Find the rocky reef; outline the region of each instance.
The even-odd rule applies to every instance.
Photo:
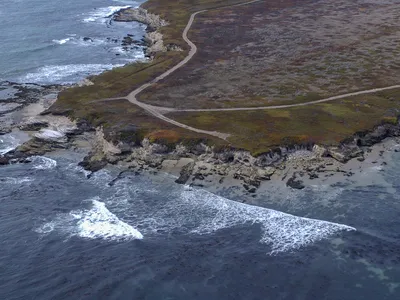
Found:
[[[137,22],[147,25],[146,32],[143,41],[146,46],[145,55],[150,58],[154,57],[156,53],[160,52],[173,51],[183,51],[175,45],[164,45],[163,36],[159,30],[162,27],[169,25],[167,21],[162,19],[161,17],[155,14],[150,13],[146,10],[142,8],[127,8],[119,11],[114,14],[112,19],[117,22]]]
[[[32,118],[38,114],[41,111],[51,106],[52,103],[56,100],[58,92],[64,88],[59,85],[49,85],[45,86],[34,84],[22,84],[5,81],[6,82],[0,82],[0,135],[8,133],[15,127],[25,127],[25,123],[32,123]],[[25,128],[24,130],[29,130],[29,128]]]

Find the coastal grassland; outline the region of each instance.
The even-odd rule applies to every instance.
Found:
[[[150,141],[169,146],[172,148],[179,143],[189,146],[193,146],[202,143],[219,146],[223,146],[225,142],[205,135],[194,133],[168,123],[149,115],[142,109],[130,103],[124,99],[119,100],[107,101],[97,105],[82,105],[81,109],[75,112],[76,118],[85,120],[95,127],[101,127],[107,138],[116,143],[121,141],[133,146],[139,146],[143,139],[147,137]]]
[[[117,97],[126,95],[141,85],[153,79],[181,61],[187,54],[188,47],[182,38],[182,32],[187,23],[192,12],[199,10],[246,2],[245,0],[200,0],[194,1],[188,0],[172,1],[168,2],[156,0],[149,0],[143,6],[151,12],[160,16],[168,21],[170,25],[160,29],[163,35],[164,45],[174,44],[179,46],[186,51],[174,51],[160,52],[150,61],[138,62],[114,69],[89,78],[94,84],[90,86],[76,87],[69,88],[60,93],[54,108],[58,110],[65,108],[69,110],[72,117],[80,105],[98,99]]]
[[[200,10],[220,8],[236,4],[248,2],[250,0],[184,0],[170,1],[148,0],[141,6],[150,12],[159,15],[163,19],[168,21],[170,25],[159,29],[163,35],[164,45],[176,45],[188,51],[188,46],[182,38],[182,33],[187,24],[191,14]]]
[[[197,15],[188,36],[197,46],[198,52],[187,64],[157,84],[142,92],[138,97],[140,101],[155,105],[179,108],[220,108],[262,106],[299,103],[362,90],[398,84],[400,76],[400,50],[398,43],[400,36],[400,24],[396,18],[400,13],[400,6],[393,2],[346,0],[331,1],[327,0],[303,1],[286,0],[280,1],[266,0],[249,5],[212,10]]]
[[[357,96],[326,103],[282,109],[247,111],[197,112],[177,112],[168,114],[168,117],[188,125],[205,130],[213,130],[232,134],[228,140],[235,147],[251,151],[254,156],[284,145],[291,146],[297,144],[317,143],[327,145],[336,145],[356,133],[371,130],[376,126],[384,123],[397,124],[397,120],[400,113],[400,89],[367,95]]]
[[[151,137],[156,140],[160,137],[168,141],[174,136],[174,140],[187,139],[189,133],[177,127],[172,128],[168,123],[160,122],[155,118],[142,112],[140,118],[136,118],[136,114],[128,113],[130,110],[121,109],[134,105],[126,103],[115,102],[111,104],[104,102],[98,102],[94,100],[125,96],[138,87],[145,83],[150,81],[181,61],[187,55],[188,49],[187,45],[182,38],[182,32],[188,21],[192,12],[200,10],[247,2],[246,0],[189,0],[169,1],[149,0],[142,6],[152,13],[159,15],[168,21],[170,25],[160,29],[163,35],[164,45],[179,45],[185,51],[170,51],[157,53],[152,60],[129,64],[123,67],[117,68],[89,78],[94,84],[89,86],[75,87],[69,88],[59,93],[58,99],[48,112],[67,115],[74,119],[85,119],[95,126],[103,123],[114,130],[118,130],[124,127],[124,122],[136,124],[138,128],[146,128],[145,133],[140,136],[152,133]],[[111,118],[106,120],[110,112],[104,108],[110,105],[120,112],[120,118]],[[198,138],[198,135],[190,132],[191,137]],[[158,125],[158,131],[151,131]],[[168,134],[165,128],[173,131]]]
[[[67,110],[72,117],[81,114],[82,106],[98,99],[110,98],[124,96],[136,88],[153,79],[171,66],[182,60],[185,54],[181,52],[167,52],[150,62],[139,62],[131,64],[108,71],[96,76],[88,77],[95,84],[86,86],[69,88],[63,91],[58,95],[58,99],[51,109],[54,111]]]

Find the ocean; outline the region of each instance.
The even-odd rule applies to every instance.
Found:
[[[0,299],[57,299],[234,299],[309,300],[400,299],[400,153],[391,150],[387,165],[368,166],[362,172],[333,185],[311,185],[302,190],[293,190],[278,184],[258,193],[255,198],[227,189],[220,190],[217,194],[198,188],[175,184],[173,176],[161,173],[155,175],[128,173],[121,179],[113,181],[121,170],[111,166],[90,176],[78,164],[84,154],[71,151],[59,151],[45,156],[31,157],[31,163],[0,166]],[[113,39],[120,40],[129,33],[140,39],[145,29],[140,24],[112,24],[107,17],[117,7],[129,5],[136,6],[140,2],[95,0],[85,1],[17,1],[3,0],[0,4],[3,29],[0,33],[0,79],[20,82],[49,83],[74,83],[88,75],[144,57],[139,48],[125,53]],[[26,138],[24,133],[13,133],[0,136],[0,155],[14,148]]]
[[[140,46],[129,51],[125,51],[121,45],[122,39],[131,33],[133,39],[139,40],[143,37],[145,26],[138,23],[127,23],[111,22],[109,16],[114,12],[128,6],[136,7],[145,1],[135,1],[123,0],[119,1],[105,0],[92,0],[88,1],[74,0],[55,0],[51,1],[39,0],[26,1],[22,0],[1,0],[0,5],[0,17],[2,21],[2,29],[0,33],[0,82],[5,80],[24,83],[52,84],[50,83],[69,84],[75,83],[89,75],[98,73],[140,59],[144,59],[143,50]]]

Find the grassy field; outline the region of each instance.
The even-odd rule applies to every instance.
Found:
[[[198,51],[188,64],[139,95],[140,101],[155,105],[185,108],[191,108],[263,106],[303,102],[363,90],[397,84],[400,77],[400,48],[398,42],[400,35],[400,24],[397,19],[400,12],[400,6],[393,2],[388,3],[376,0],[372,1],[324,0],[311,1],[307,0],[298,1],[290,0],[277,1],[266,0],[247,5],[208,11],[197,15],[188,37],[198,46]]]
[[[253,155],[261,154],[282,145],[288,145],[314,143],[329,145],[336,145],[357,132],[366,131],[381,123],[397,123],[397,117],[400,113],[400,89],[387,91],[365,96],[358,96],[332,102],[284,109],[232,112],[224,112],[178,113],[168,114],[171,118],[194,127],[209,130],[214,130],[232,134],[228,141],[237,147],[251,151]]]
[[[241,0],[186,0],[172,1],[148,0],[143,7],[167,20],[169,25],[161,28],[165,45],[177,45],[185,51],[171,51],[158,53],[152,61],[134,63],[90,78],[94,85],[67,89],[61,93],[50,111],[65,114],[75,119],[85,119],[94,126],[102,126],[110,139],[114,141],[122,140],[136,145],[145,137],[171,146],[181,142],[192,145],[201,141],[212,145],[227,146],[226,142],[179,128],[158,119],[124,100],[112,101],[94,101],[98,99],[123,96],[171,68],[187,55],[188,47],[181,36],[191,14],[201,9],[214,9],[197,17],[189,36],[198,47],[198,52],[188,64],[139,95],[141,101],[157,105],[179,108],[243,107],[298,103],[320,99],[328,96],[395,84],[400,75],[400,49],[395,42],[400,35],[400,27],[395,21],[400,8],[382,5],[374,0],[366,4],[357,0],[350,2],[341,0],[336,3],[325,0],[311,1],[279,0],[267,0],[246,6],[234,7],[224,7],[234,4],[248,2]],[[280,145],[303,143],[337,144],[357,132],[369,130],[383,122],[396,122],[400,107],[400,89],[368,95],[359,96],[322,104],[277,110],[228,112],[172,113],[169,117],[196,128],[233,134],[228,140],[232,147],[246,149],[257,155]],[[321,15],[325,20],[314,21]]]
[[[74,119],[85,119],[95,126],[106,126],[109,132],[113,131],[117,137],[122,132],[127,137],[126,124],[136,124],[135,130],[131,128],[132,139],[141,138],[145,136],[151,137],[153,141],[162,141],[169,143],[184,141],[191,143],[197,140],[207,140],[214,144],[218,144],[222,142],[211,138],[189,132],[171,125],[145,113],[127,102],[115,101],[111,103],[94,101],[100,99],[124,96],[143,84],[153,79],[175,65],[187,55],[188,47],[182,38],[182,32],[187,23],[192,12],[199,10],[246,2],[246,0],[202,0],[194,1],[190,0],[170,1],[149,0],[142,6],[151,12],[160,15],[171,24],[161,29],[165,45],[173,44],[181,47],[185,51],[172,51],[158,53],[152,61],[139,62],[120,67],[89,78],[95,85],[69,88],[59,94],[57,101],[48,111],[58,114],[64,114]],[[136,134],[136,130],[141,131]],[[114,112],[118,112],[117,116]]]

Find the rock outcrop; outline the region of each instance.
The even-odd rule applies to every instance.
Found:
[[[157,52],[176,51],[183,51],[179,46],[171,44],[172,45],[164,45],[163,36],[159,30],[161,27],[169,25],[167,21],[162,19],[160,16],[150,13],[146,10],[142,8],[127,8],[119,11],[114,14],[113,20],[119,22],[130,22],[135,21],[147,25],[146,33],[144,39],[145,44],[147,47],[145,50],[145,56],[152,58]],[[133,41],[132,39],[129,40]]]
[[[193,171],[195,164],[196,163],[192,162],[187,164],[181,169],[180,176],[175,182],[179,184],[186,184],[193,172]]]
[[[130,22],[134,21],[139,22],[148,26],[152,28],[151,31],[159,29],[160,27],[167,26],[169,23],[161,18],[157,15],[150,13],[146,10],[142,8],[127,8],[121,10],[114,14],[113,19],[114,21],[123,22]]]

